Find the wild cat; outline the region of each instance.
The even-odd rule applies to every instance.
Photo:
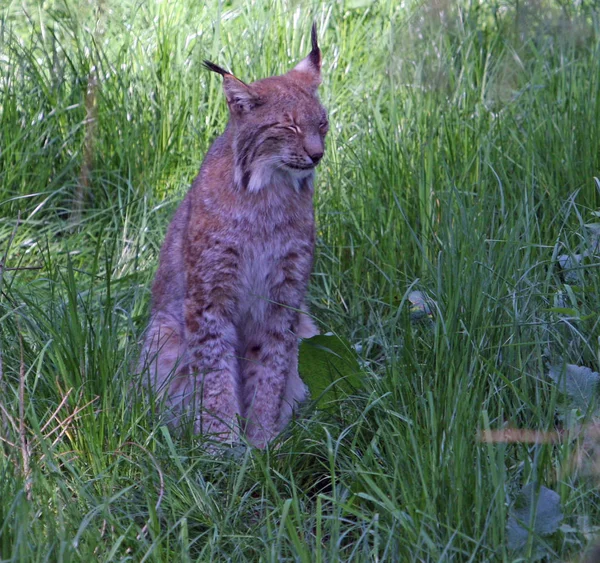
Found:
[[[312,268],[315,239],[313,203],[313,183],[315,168],[324,154],[324,143],[328,128],[327,114],[316,93],[321,80],[321,55],[313,23],[311,53],[287,73],[247,84],[215,64],[205,61],[207,68],[221,75],[230,117],[223,134],[214,141],[204,160],[199,173],[169,226],[152,290],[153,306],[140,360],[143,373],[157,396],[163,396],[175,423],[183,416],[192,416],[196,433],[210,434],[223,442],[237,441],[243,433],[256,447],[265,447],[290,420],[295,405],[307,398],[307,390],[298,373],[298,339],[319,334],[308,313],[305,298]]]

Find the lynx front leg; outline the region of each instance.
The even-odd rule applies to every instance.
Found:
[[[216,315],[211,311],[217,306],[211,305],[205,308],[199,308],[192,302],[187,302],[186,307],[186,326],[188,333],[189,352],[188,369],[190,380],[188,386],[195,404],[196,412],[201,409],[195,418],[195,432],[210,435],[221,441],[228,442],[236,441],[239,435],[238,420],[241,414],[239,402],[239,386],[236,330],[232,323],[221,315]]]
[[[248,337],[243,375],[243,390],[245,417],[247,422],[246,433],[248,440],[256,446],[262,448],[279,433],[282,427],[281,413],[289,379],[298,380],[296,357],[298,353],[297,337],[292,330],[298,313],[279,305],[273,305],[270,309],[277,309],[277,313],[269,315],[266,325]]]
[[[184,310],[187,350],[187,372],[195,388],[193,396],[196,404],[195,432],[205,434],[211,434],[219,440],[227,442],[236,441],[239,436],[239,418],[241,414],[239,398],[239,383],[238,338],[235,322],[238,306],[240,277],[239,264],[239,250],[216,233],[216,226],[204,224],[200,214],[198,220],[190,223],[184,253],[186,268],[186,294]]]

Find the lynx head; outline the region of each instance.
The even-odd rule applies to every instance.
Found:
[[[205,60],[206,67],[224,77],[223,83],[230,114],[229,126],[233,129],[234,176],[237,186],[241,189],[257,192],[275,181],[288,181],[298,189],[312,184],[314,169],[324,154],[324,140],[328,130],[327,113],[317,97],[317,89],[321,81],[321,53],[317,42],[316,25],[312,25],[312,49],[309,55],[284,75],[271,77],[246,84],[228,72]]]

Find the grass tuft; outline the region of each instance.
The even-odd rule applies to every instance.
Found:
[[[513,560],[506,529],[511,504],[524,486],[534,482],[559,493],[564,520],[559,531],[543,539],[548,558],[566,560],[584,552],[599,516],[596,478],[578,474],[575,461],[579,444],[575,428],[585,424],[591,413],[566,409],[562,390],[548,375],[548,365],[577,364],[599,371],[597,241],[587,225],[597,220],[600,122],[600,21],[595,3],[533,2],[313,2],[309,6],[283,0],[226,3],[101,1],[84,4],[55,0],[42,4],[26,1],[0,7],[0,558],[4,561],[69,560],[457,561]],[[246,82],[285,71],[310,51],[310,24],[315,20],[324,57],[321,94],[332,125],[317,182],[318,249],[311,289],[311,309],[324,328],[342,336],[358,351],[366,384],[331,410],[309,406],[268,452],[233,447],[209,456],[198,438],[172,435],[139,385],[135,373],[140,335],[147,318],[150,284],[168,221],[197,171],[205,151],[227,121],[220,79],[202,68],[204,58],[230,69]],[[511,428],[571,436],[557,441],[481,442],[481,432]],[[419,322],[411,321],[411,291],[426,294],[432,311]],[[541,543],[530,538],[521,557],[531,559]],[[577,266],[560,269],[561,255]]]

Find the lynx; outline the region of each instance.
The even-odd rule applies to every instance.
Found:
[[[205,157],[199,173],[171,221],[160,255],[159,265],[152,289],[153,306],[140,360],[140,369],[157,397],[162,397],[175,425],[185,416],[192,417],[195,433],[207,434],[223,442],[237,442],[242,436],[261,449],[280,432],[291,418],[295,406],[307,398],[307,390],[298,373],[298,339],[319,334],[307,311],[306,294],[312,267],[315,239],[313,203],[313,183],[315,168],[322,158],[328,126],[327,113],[316,96],[321,79],[321,55],[313,23],[311,53],[287,73],[247,84],[208,60],[205,67],[221,75],[230,117],[223,134],[215,140]]]

